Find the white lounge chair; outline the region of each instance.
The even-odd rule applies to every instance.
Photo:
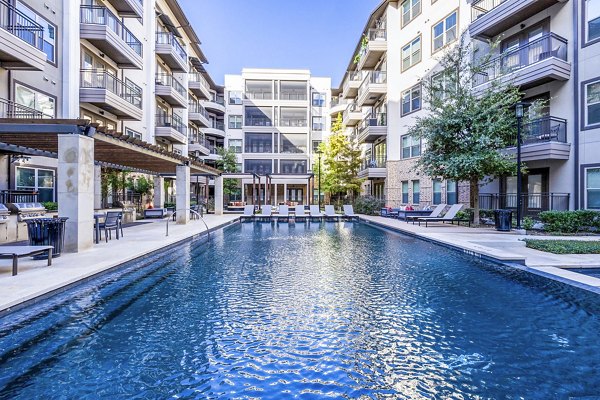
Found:
[[[358,220],[359,219],[358,215],[354,213],[353,206],[351,205],[343,205],[343,217],[347,219],[354,219]]]
[[[265,220],[269,222],[272,220],[272,209],[271,205],[262,205],[261,208],[261,214],[256,214],[255,213],[254,218],[258,220],[263,221]]]
[[[463,208],[463,204],[453,204],[443,217],[421,217],[416,219],[419,223],[420,227],[421,222],[425,222],[425,226],[427,227],[428,222],[450,222],[452,223],[456,222],[460,225],[460,222],[467,222],[470,227],[470,219],[466,219],[456,218],[457,213]]]
[[[244,207],[244,212],[240,219],[242,221],[249,219],[252,219],[254,216],[254,205],[247,205],[245,206]]]
[[[280,205],[278,214],[274,215],[275,219],[276,217],[277,222],[284,219],[289,222],[289,206],[287,205]]]
[[[325,216],[320,212],[319,206],[317,205],[311,205],[310,208],[310,218],[313,219],[321,219]]]
[[[436,208],[427,216],[420,215],[422,216],[414,215],[415,216],[406,215],[405,218],[406,222],[413,221],[413,225],[417,218],[437,218],[441,216],[441,214],[447,206],[447,204],[440,204],[436,206]]]
[[[325,205],[325,218],[328,219],[335,219],[339,220],[342,216],[343,215],[339,214],[336,213],[333,205]]]
[[[309,216],[310,215],[306,214],[305,209],[303,205],[296,205],[295,208],[295,220],[297,220],[302,219],[307,220]]]

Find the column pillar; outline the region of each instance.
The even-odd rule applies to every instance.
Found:
[[[101,170],[101,165],[95,165],[94,168],[94,209],[102,209],[102,193]]]
[[[155,208],[163,208],[165,201],[164,178],[160,176],[155,176],[153,181],[154,185],[153,206]]]
[[[278,184],[275,183],[274,186],[274,191],[273,189],[274,195],[274,205],[277,206],[279,202],[278,201]]]
[[[284,189],[283,187],[284,193],[283,192],[284,198],[284,202],[286,205],[288,200],[287,195],[288,197],[287,183],[284,183]]]
[[[190,192],[191,182],[190,169],[189,165],[178,165],[176,168],[176,183],[177,187],[176,194],[176,224],[187,224],[190,219]]]
[[[224,209],[223,203],[224,199],[223,194],[223,177],[220,175],[215,177],[214,183],[215,197],[214,195],[215,207],[215,215],[223,215]]]
[[[65,228],[65,252],[80,252],[93,246],[93,237],[94,187],[94,142],[92,138],[76,134],[58,134],[58,172],[57,187],[59,215],[63,217],[68,217]]]

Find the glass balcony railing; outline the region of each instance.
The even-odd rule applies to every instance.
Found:
[[[88,6],[82,5],[80,8],[80,13],[81,23],[86,24],[93,24],[106,26],[118,36],[131,48],[139,55],[142,56],[143,48],[141,41],[136,38],[123,24],[120,19],[105,7],[99,6]]]
[[[190,72],[188,76],[188,81],[191,82],[196,82],[200,83],[202,87],[208,88],[209,86],[205,78],[198,72]]]
[[[361,170],[365,170],[369,168],[386,168],[386,165],[387,159],[384,155],[383,157],[367,158],[363,158],[361,166]]]
[[[367,36],[369,41],[374,41],[378,40],[385,41],[387,37],[387,32],[385,28],[373,28],[368,30]]]
[[[4,0],[0,0],[0,27],[30,45],[40,50],[43,50],[44,39],[43,41],[44,29],[42,26],[31,19],[8,2]]]
[[[183,122],[180,116],[176,115],[168,115],[160,114],[156,116],[156,127],[170,127],[174,129],[178,132],[186,136],[187,138],[187,126]]]
[[[495,8],[507,0],[474,0],[471,5],[472,21],[473,21]]]
[[[387,113],[373,113],[366,117],[361,123],[359,127],[359,133],[363,132],[370,127],[376,127],[387,126]]]
[[[204,107],[198,102],[193,100],[190,100],[188,104],[188,112],[191,113],[196,113],[200,114],[206,118],[209,119],[208,114]]]
[[[387,71],[369,71],[367,75],[361,85],[358,91],[358,95],[359,97],[368,89],[369,85],[376,84],[383,84],[387,82]]]
[[[133,105],[142,110],[142,89],[136,86],[126,83],[122,81],[112,74],[104,70],[88,69],[82,69],[80,72],[80,84],[82,88],[96,88],[108,90]]]
[[[178,93],[185,98],[186,96],[186,90],[184,86],[176,79],[171,74],[165,73],[157,73],[155,77],[155,81],[157,85],[167,86],[171,86]]]
[[[187,53],[184,46],[175,35],[171,32],[156,32],[156,44],[167,44],[172,45],[179,57],[185,62],[187,62]]]
[[[306,127],[307,125],[307,119],[303,118],[282,118],[279,122],[279,126],[286,127]]]

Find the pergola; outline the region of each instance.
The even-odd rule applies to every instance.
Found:
[[[255,173],[224,173],[220,176],[225,179],[240,179],[240,180],[252,178],[253,183],[252,184],[253,189],[252,196],[252,203],[254,206],[257,202],[257,183],[259,188],[261,184],[261,176]],[[260,196],[258,196],[258,200],[259,206],[262,205],[261,202]]]
[[[307,192],[306,196],[307,204],[310,205],[312,204],[312,195],[311,190],[314,185],[314,173],[309,173],[307,174],[266,174],[266,202],[270,205],[271,199],[270,187],[274,180],[275,182],[283,180],[288,181],[296,181],[294,180],[303,181],[307,180]]]

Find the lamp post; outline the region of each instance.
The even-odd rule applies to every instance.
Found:
[[[516,228],[521,230],[522,208],[522,180],[521,159],[522,131],[521,133],[522,125],[522,120],[524,116],[525,110],[526,107],[530,106],[530,103],[523,102],[519,102],[515,104],[515,113],[517,120],[517,224]]]

